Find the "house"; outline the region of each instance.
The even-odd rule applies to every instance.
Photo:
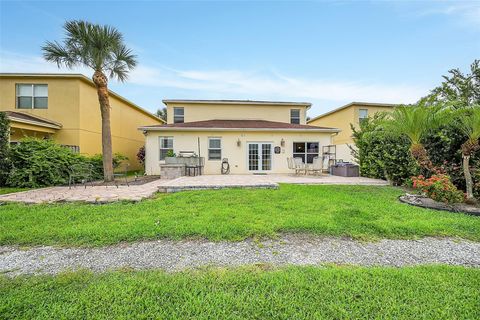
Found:
[[[312,104],[301,102],[286,102],[235,100],[162,100],[167,108],[167,124],[149,126],[147,125],[138,128],[145,133],[146,159],[145,165],[147,174],[160,174],[160,167],[169,151],[177,153],[183,152],[193,152],[205,159],[204,174],[221,174],[222,159],[228,159],[231,174],[273,173],[283,173],[292,172],[288,168],[287,157],[300,157],[309,164],[315,157],[321,156],[322,147],[332,143],[332,135],[338,133],[340,129],[306,124],[306,113]]]
[[[69,147],[76,152],[86,155],[102,154],[101,131],[101,118],[96,88],[93,82],[88,78],[80,74],[10,74],[2,73],[0,77],[0,111],[5,111],[10,121],[11,131],[11,142],[16,142],[25,137],[35,137],[45,139],[52,139],[61,144]],[[152,114],[110,90],[112,143],[114,153],[120,153],[128,157],[133,169],[139,167],[136,157],[138,151],[144,144],[144,136],[136,129],[141,125],[156,125],[164,122]]]
[[[307,121],[308,125],[334,127],[341,129],[341,132],[334,136],[332,142],[335,146],[334,150],[336,159],[346,162],[354,162],[350,147],[354,147],[354,141],[353,143],[351,124],[356,128],[358,128],[361,120],[367,118],[378,112],[391,112],[393,108],[398,105],[394,104],[371,103],[359,102],[353,102],[318,116]]]

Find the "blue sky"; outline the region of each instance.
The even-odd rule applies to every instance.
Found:
[[[62,25],[68,19],[83,19],[91,22],[115,26],[124,34],[126,42],[138,56],[139,64],[127,83],[111,82],[111,89],[151,111],[163,106],[161,100],[165,98],[231,99],[248,99],[306,101],[314,103],[309,115],[314,116],[352,101],[407,103],[415,101],[441,82],[441,76],[452,68],[466,69],[473,60],[480,57],[480,1],[265,1],[261,2],[247,1],[100,1],[90,2],[0,1],[0,72],[80,72],[90,77],[92,72],[86,69],[62,70],[42,60],[40,47],[47,40],[60,40],[63,35]]]

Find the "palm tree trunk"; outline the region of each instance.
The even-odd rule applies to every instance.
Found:
[[[428,156],[427,152],[423,144],[418,143],[416,144],[412,144],[410,150],[413,157],[416,161],[418,165],[422,168],[426,169],[431,172],[435,172],[436,170]]]
[[[470,156],[464,154],[463,157],[463,168],[466,185],[467,200],[468,199],[473,199],[473,182],[469,167]]]
[[[104,181],[107,182],[113,181],[113,168],[112,145],[111,135],[110,118],[110,107],[108,91],[108,86],[107,88],[108,81],[107,77],[100,71],[96,70],[94,74],[92,79],[96,86],[100,107],[102,122],[102,153],[103,161],[104,177]]]

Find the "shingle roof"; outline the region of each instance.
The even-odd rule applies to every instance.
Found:
[[[61,124],[51,120],[25,113],[12,111],[4,111],[11,120],[19,120],[22,122],[30,122],[41,126],[52,127],[59,129],[63,126]]]
[[[188,129],[247,129],[254,130],[252,129],[293,130],[306,130],[329,131],[335,132],[340,130],[335,128],[296,124],[287,123],[262,120],[208,120],[204,121],[200,121],[181,123],[147,126],[141,127],[141,129],[149,130]]]

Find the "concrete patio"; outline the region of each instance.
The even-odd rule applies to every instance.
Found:
[[[186,176],[171,180],[157,180],[140,185],[122,186],[117,187],[113,186],[93,186],[71,188],[65,187],[50,187],[9,194],[0,195],[0,202],[18,202],[30,204],[65,202],[107,203],[118,201],[138,201],[150,197],[157,192],[174,192],[190,190],[197,190],[231,188],[269,188],[274,189],[278,188],[280,183],[303,184],[372,185],[387,185],[387,181],[360,177],[343,177],[326,175],[320,176],[298,176],[284,174],[286,175],[206,175],[191,177]]]

